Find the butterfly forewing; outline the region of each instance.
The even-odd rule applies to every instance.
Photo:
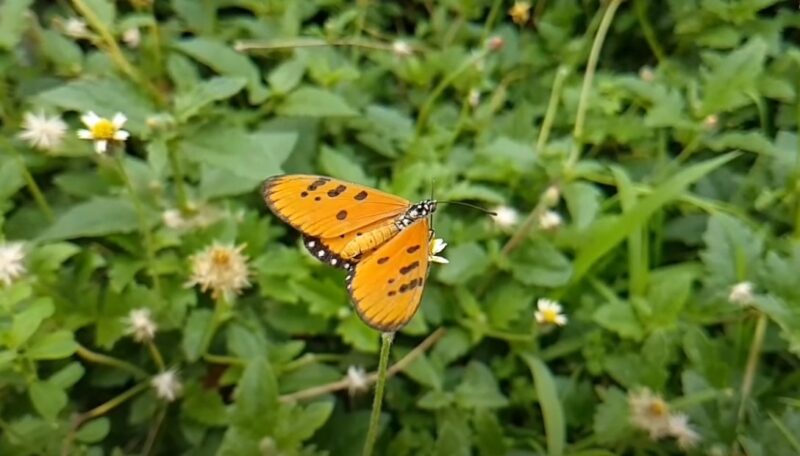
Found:
[[[410,205],[408,200],[364,186],[327,177],[311,175],[284,175],[268,178],[263,187],[263,195],[270,209],[284,221],[310,238],[328,239],[354,233],[374,223],[393,219],[402,214]]]
[[[355,307],[362,319],[373,328],[383,331],[394,331],[405,325],[415,314],[420,304],[429,266],[429,223],[427,217],[414,223],[361,260],[348,280],[348,290]]]

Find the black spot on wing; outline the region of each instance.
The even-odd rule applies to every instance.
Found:
[[[346,210],[341,210],[336,214],[336,218],[339,220],[344,220],[347,218],[348,214]]]
[[[361,201],[367,198],[368,194],[366,191],[362,190],[354,196],[354,199],[358,201]]]
[[[412,254],[419,250],[420,249],[420,245],[415,245],[408,247],[406,250],[408,254]]]

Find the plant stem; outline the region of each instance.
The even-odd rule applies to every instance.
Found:
[[[226,321],[229,315],[229,305],[224,296],[220,296],[215,301],[215,305],[213,315],[208,327],[204,335],[200,353],[206,354],[210,346],[214,336],[221,324]]]
[[[146,344],[148,349],[151,356],[159,371],[164,371],[166,367],[161,354],[158,348],[151,339],[146,342]]]
[[[392,52],[394,51],[392,44],[383,43],[377,42],[348,39],[329,41],[311,38],[302,38],[298,39],[283,39],[264,42],[242,40],[234,43],[234,50],[239,52],[256,50],[263,51],[278,51],[288,49],[304,48],[323,47],[349,47]]]
[[[426,126],[429,115],[434,103],[444,91],[448,87],[465,71],[477,62],[484,58],[487,54],[489,50],[488,46],[482,49],[463,61],[462,64],[440,81],[438,85],[432,90],[430,94],[421,107],[418,115],[416,132],[418,138]]]
[[[102,21],[88,5],[82,0],[72,0],[72,3],[93,29],[99,34],[107,53],[112,61],[119,69],[124,74],[134,82],[140,85],[150,92],[154,100],[164,106],[165,100],[159,91],[137,71],[135,67],[126,59],[114,37],[110,31]]]
[[[666,56],[665,52],[658,42],[657,36],[650,22],[647,17],[647,10],[646,10],[648,2],[645,0],[635,0],[634,5],[635,13],[643,34],[648,45],[658,61],[660,62],[664,60]]]
[[[172,140],[167,143],[167,152],[172,172],[175,189],[179,210],[185,215],[191,212],[188,201],[179,153],[177,146],[177,141]]]
[[[490,9],[489,13],[485,22],[481,36],[481,41],[487,40],[491,31],[498,14],[503,3],[503,0],[494,0]]]
[[[55,220],[55,216],[39,186],[30,172],[21,154],[15,148],[8,144],[8,147],[14,155],[22,172],[22,175],[28,189],[40,210],[45,216],[50,224]]]
[[[382,333],[382,345],[381,345],[376,387],[368,431],[363,451],[361,456],[371,456],[373,452],[377,436],[379,426],[384,389],[386,382],[389,354],[394,336],[393,332]]]
[[[611,0],[608,5],[603,15],[601,22],[594,39],[585,71],[583,84],[580,95],[573,134],[573,143],[565,169],[569,174],[579,159],[582,147],[582,140],[584,124],[588,107],[589,96],[593,81],[600,53],[604,40],[618,7],[623,0]]]
[[[161,292],[160,281],[155,266],[155,248],[148,224],[144,208],[138,196],[124,165],[123,156],[119,153],[115,158],[118,167],[118,171],[129,194],[136,210],[140,231],[142,235],[144,247],[148,265],[148,271],[154,286],[156,292],[159,297],[162,296]]]
[[[553,83],[547,108],[537,140],[536,145],[536,153],[540,152],[548,141],[550,132],[558,109],[558,104],[564,82],[570,71],[568,67],[561,65],[557,71]]]
[[[738,423],[741,424],[744,418],[746,406],[748,400],[751,393],[763,344],[768,321],[766,314],[760,311],[750,348],[744,376],[741,387],[740,396],[740,404],[737,416]]]
[[[156,439],[167,412],[168,407],[165,403],[160,409],[153,424],[149,430],[147,439],[143,447],[142,454],[144,456],[149,456],[152,452]]]
[[[124,370],[132,374],[138,378],[145,378],[150,375],[142,369],[130,363],[110,356],[94,352],[81,345],[78,345],[76,352],[78,356],[87,361],[99,364],[117,368]]]

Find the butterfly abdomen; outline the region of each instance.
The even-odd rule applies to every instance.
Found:
[[[387,225],[376,228],[355,237],[347,243],[341,253],[342,257],[346,259],[352,259],[363,253],[370,251],[384,243],[399,232],[398,227],[394,224],[387,224]]]

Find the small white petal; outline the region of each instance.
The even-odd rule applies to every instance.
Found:
[[[114,116],[112,120],[112,124],[118,129],[122,127],[125,123],[127,121],[127,117],[123,114],[118,112]]]
[[[81,117],[81,121],[91,130],[101,119],[97,114],[92,111],[90,111]]]
[[[445,264],[449,264],[449,260],[443,257],[434,255],[429,258],[429,261],[434,263]]]
[[[92,135],[91,131],[84,129],[80,129],[77,133],[78,137],[82,139],[86,139],[89,140],[93,139],[93,135]]]
[[[124,130],[119,130],[114,133],[114,135],[113,139],[119,141],[126,141],[129,137],[130,136],[129,132],[128,132]]]
[[[100,154],[102,154],[106,152],[108,143],[107,140],[97,140],[95,143],[95,151]]]

